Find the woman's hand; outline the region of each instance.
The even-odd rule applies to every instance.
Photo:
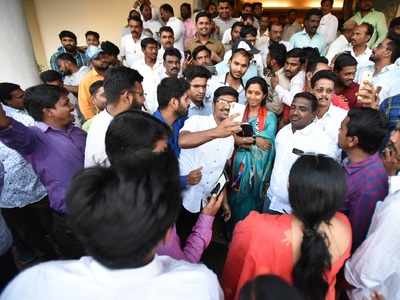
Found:
[[[255,138],[256,142],[256,145],[262,150],[266,151],[271,149],[272,147],[271,143],[268,140],[261,137],[257,137]]]
[[[234,134],[235,144],[241,147],[249,149],[254,143],[254,138],[252,137],[242,137],[235,135]]]

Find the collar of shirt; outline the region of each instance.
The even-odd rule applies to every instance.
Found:
[[[377,12],[373,7],[370,12],[366,15],[364,17],[362,16],[360,11],[356,12],[355,16],[361,18],[359,19],[363,19],[370,15],[372,15],[376,12]]]
[[[360,162],[355,163],[351,163],[349,159],[346,159],[344,163],[344,167],[346,171],[349,175],[351,175],[357,172],[361,169],[365,168],[379,160],[379,155],[380,154],[376,153],[370,156],[366,159]]]
[[[294,132],[293,133],[292,124],[290,127],[290,132],[294,135],[299,135],[308,136],[313,134],[314,129],[316,126],[316,120],[312,120],[314,121],[308,125],[304,128],[299,130],[297,130]]]
[[[312,36],[314,37],[310,37],[310,36],[306,31],[306,29],[304,29],[300,32],[298,32],[302,35],[306,35],[310,40],[312,40],[316,38],[321,38],[322,36],[317,32]]]
[[[228,73],[219,75],[218,78],[218,82],[223,85],[225,86],[227,85],[226,80],[227,82],[227,78],[229,71]],[[240,80],[240,85],[238,89],[237,90],[238,94],[239,93],[243,90],[244,90],[244,86],[242,78]]]
[[[377,75],[379,75],[390,71],[397,70],[398,70],[398,68],[396,64],[389,64],[391,65],[387,65],[384,67],[382,69]]]
[[[372,50],[368,47],[367,46],[365,50],[364,51],[364,52],[357,56],[354,51],[353,47],[351,47],[350,51],[352,56],[356,58],[362,57],[362,56],[366,55],[370,56],[372,54]],[[372,61],[371,62],[372,64]]]
[[[13,116],[17,114],[21,114],[28,115],[26,111],[24,110],[17,109],[3,104],[0,104],[5,112],[7,116],[13,117]]]
[[[210,37],[209,37],[206,43],[202,45],[213,44],[217,43],[216,42],[216,40],[214,38]],[[199,38],[197,32],[194,38],[194,41],[197,43],[202,43]]]
[[[51,131],[55,131],[69,134],[72,130],[75,127],[71,124],[69,125],[64,129],[60,129],[54,128],[47,124],[43,122],[37,121],[35,122],[35,126],[41,130],[41,131],[45,133],[51,130]]]

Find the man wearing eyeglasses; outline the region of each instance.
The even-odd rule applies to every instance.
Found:
[[[87,135],[84,167],[101,166],[109,166],[109,161],[105,149],[105,138],[108,127],[113,118],[120,113],[132,109],[142,109],[145,99],[142,84],[143,78],[136,70],[121,66],[108,69],[105,74],[104,83],[104,91],[106,98],[106,108],[92,119],[93,121]]]

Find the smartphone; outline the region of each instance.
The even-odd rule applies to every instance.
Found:
[[[229,116],[231,116],[235,114],[240,114],[232,120],[235,122],[242,122],[243,116],[245,109],[245,105],[239,103],[233,102],[234,103],[230,103],[230,107]]]
[[[364,85],[364,81],[368,81],[368,82],[372,83],[373,75],[373,71],[367,70],[363,72],[361,77],[360,88],[358,89],[362,89]]]
[[[292,153],[297,155],[302,156],[304,153],[304,151],[296,148],[293,148]]]
[[[253,137],[254,135],[253,127],[248,123],[242,123],[241,125],[242,131],[238,133],[239,136],[246,137]]]
[[[224,171],[222,173],[218,179],[214,187],[210,193],[211,197],[212,195],[216,195],[217,197],[218,198],[224,189],[228,182],[228,178]],[[208,200],[210,199],[203,199],[202,204],[203,209],[208,203]]]

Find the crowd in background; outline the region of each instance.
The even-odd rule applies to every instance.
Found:
[[[91,30],[85,33],[86,46],[79,46],[74,32],[64,30],[59,33],[60,46],[50,58],[50,69],[40,73],[41,84],[24,89],[16,82],[0,82],[0,299],[259,299],[400,299],[400,237],[398,232],[400,205],[400,78],[400,17],[388,21],[382,12],[375,10],[373,0],[360,0],[354,16],[344,22],[333,13],[334,0],[321,0],[321,7],[307,10],[304,17],[291,8],[284,17],[263,9],[262,3],[244,3],[237,13],[230,0],[221,0],[193,13],[190,3],[181,4],[179,18],[169,3],[156,7],[148,0],[137,0],[130,11],[118,46]]]

